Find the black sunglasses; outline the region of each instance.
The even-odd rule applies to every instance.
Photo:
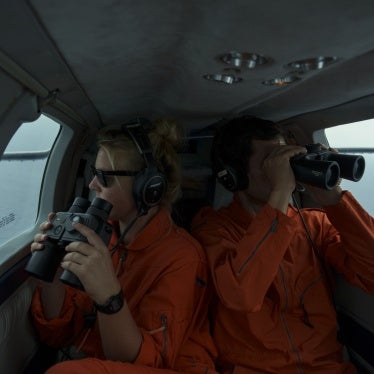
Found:
[[[107,180],[106,176],[135,176],[141,171],[136,171],[118,170],[106,171],[94,168],[96,167],[92,165],[90,166],[92,174],[95,178],[96,175],[98,179],[100,184],[104,187],[108,187],[111,183],[108,183],[108,178]]]

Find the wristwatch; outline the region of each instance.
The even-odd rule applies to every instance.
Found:
[[[122,308],[124,304],[124,298],[122,288],[119,293],[110,297],[105,304],[100,305],[95,302],[94,303],[96,310],[102,313],[107,314],[113,314],[119,312]]]

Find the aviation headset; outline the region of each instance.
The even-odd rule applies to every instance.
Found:
[[[167,181],[165,175],[158,170],[153,154],[151,145],[147,134],[144,129],[144,125],[151,125],[151,123],[148,119],[142,118],[136,118],[136,119],[128,122],[122,125],[121,130],[129,135],[137,147],[145,162],[145,168],[140,171],[134,178],[133,185],[133,195],[139,211],[141,215],[146,214],[151,207],[158,205],[161,201],[166,191],[167,185]]]

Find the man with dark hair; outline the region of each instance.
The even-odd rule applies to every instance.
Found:
[[[285,139],[272,122],[256,118],[242,117],[229,122],[218,131],[213,143],[212,156],[213,168],[219,181],[235,195],[231,204],[216,211],[211,208],[203,208],[195,218],[192,227],[192,232],[205,247],[217,296],[212,308],[213,334],[219,351],[218,370],[223,373],[338,373],[356,373],[354,366],[343,359],[343,349],[337,338],[337,322],[330,286],[329,270],[333,268],[344,275],[349,282],[372,294],[374,290],[374,220],[359,204],[350,193],[337,186],[330,190],[307,186],[309,193],[323,209],[296,209],[289,204],[296,185],[295,177],[289,161],[292,157],[307,152],[304,147],[286,144]]]

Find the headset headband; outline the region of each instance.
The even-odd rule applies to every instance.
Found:
[[[138,151],[142,155],[147,167],[154,166],[155,162],[153,155],[152,148],[150,143],[149,138],[144,129],[144,125],[150,125],[152,124],[149,120],[145,118],[140,117],[123,124],[121,128],[123,132],[127,132],[137,147]]]
[[[166,191],[167,185],[166,177],[158,170],[156,162],[154,158],[150,141],[144,127],[148,125],[153,125],[150,121],[144,118],[137,118],[124,124],[121,127],[122,132],[127,133],[131,138],[135,144],[146,165],[144,169],[142,170],[135,176],[133,184],[133,193],[138,209],[140,215],[147,213],[149,208],[160,203]]]

